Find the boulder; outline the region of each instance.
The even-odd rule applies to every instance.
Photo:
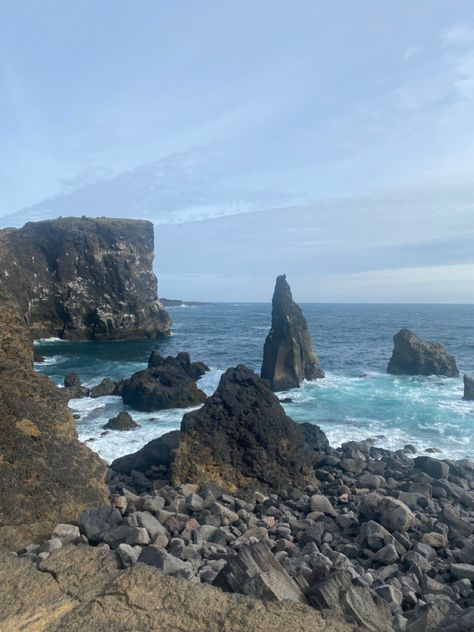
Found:
[[[202,408],[184,415],[181,425],[181,437],[172,468],[173,479],[176,484],[192,482],[199,483],[210,481],[230,491],[241,489],[257,489],[271,491],[285,495],[293,488],[316,483],[312,466],[314,452],[306,445],[303,429],[286,415],[278,399],[263,381],[253,371],[242,365],[226,370],[221,378],[216,392],[206,402]]]
[[[104,378],[100,383],[90,389],[89,397],[96,398],[106,396],[121,396],[121,382],[116,381],[109,378]]]
[[[442,478],[447,480],[449,473],[449,464],[441,460],[426,456],[419,456],[414,459],[415,468],[420,469],[427,474],[433,478],[438,479]]]
[[[392,533],[396,531],[403,533],[414,525],[415,521],[415,516],[408,507],[401,500],[375,493],[363,495],[359,509],[361,517],[369,521],[372,520],[383,526],[388,532]]]
[[[317,425],[313,423],[305,422],[301,422],[300,426],[303,432],[307,445],[315,451],[318,452],[325,452],[329,447],[329,441],[327,437],[321,428]]]
[[[324,377],[324,373],[319,366],[319,362],[316,354],[313,349],[311,338],[306,321],[300,308],[293,300],[290,288],[284,274],[277,277],[272,303],[272,322],[270,331],[265,341],[261,377],[269,382],[272,391],[280,391],[298,387],[304,379],[311,380]]]
[[[82,386],[79,376],[76,373],[72,372],[66,375],[64,379],[64,393],[68,400],[77,398],[88,397],[91,391],[87,388]]]
[[[238,550],[237,555],[229,560],[226,565],[220,572],[213,583],[225,591],[255,596],[265,601],[279,601],[284,600],[306,603],[306,599],[302,591],[296,583],[276,560],[267,546],[264,542],[258,542],[254,544],[244,545]]]
[[[121,393],[124,403],[140,411],[151,411],[175,408],[184,408],[198,405],[204,402],[207,395],[197,387],[194,377],[195,372],[187,354],[179,354],[176,358],[170,357],[164,358],[157,352],[152,352],[147,369],[140,371],[123,381]]]
[[[51,533],[57,524],[76,522],[82,510],[106,501],[109,494],[105,484],[106,468],[101,459],[77,439],[74,419],[62,393],[48,378],[33,371],[33,354],[30,338],[16,304],[3,290],[0,283],[0,484],[0,544],[17,550],[36,539],[42,539]]]
[[[474,378],[464,375],[463,379],[464,383],[464,392],[463,399],[466,400],[470,401],[474,401]]]
[[[142,472],[146,472],[152,465],[170,467],[174,457],[174,453],[179,445],[180,431],[171,431],[150,442],[137,452],[118,458],[112,462],[111,467],[114,471],[126,474],[130,474],[132,470]]]
[[[157,298],[157,282],[153,269],[154,247],[154,229],[151,221],[103,218],[68,218],[36,222],[30,222],[20,229],[0,230],[0,266],[2,270],[2,282],[18,303],[22,316],[34,338],[57,337],[68,339],[124,339],[155,338],[169,335],[171,320]]]
[[[135,422],[128,412],[124,411],[119,411],[118,415],[108,421],[103,427],[106,429],[122,431],[132,430],[141,426]]]
[[[435,375],[451,377],[458,377],[459,373],[454,356],[450,355],[447,351],[444,346],[439,343],[425,341],[419,338],[412,332],[407,329],[401,329],[394,337],[394,349],[387,368],[387,373],[398,375]]]

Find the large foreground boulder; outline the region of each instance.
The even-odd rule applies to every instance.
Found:
[[[106,501],[108,494],[105,484],[106,467],[99,457],[78,441],[73,418],[62,393],[49,379],[33,371],[33,353],[27,331],[18,313],[17,307],[0,288],[0,543],[17,550],[34,539],[49,534],[57,523],[77,520],[82,510]]]
[[[180,431],[171,431],[158,438],[151,441],[138,451],[134,453],[120,457],[112,462],[111,467],[114,471],[127,474],[133,471],[145,472],[153,466],[163,466],[166,468],[170,468],[174,459],[175,452],[179,445],[180,437]]]
[[[472,378],[466,375],[464,375],[464,392],[463,399],[466,400],[470,401],[474,401],[474,378]]]
[[[290,602],[263,602],[251,597],[225,593],[216,588],[187,583],[181,579],[167,576],[152,566],[139,564],[125,570],[118,570],[114,555],[92,547],[85,549],[69,546],[52,554],[45,563],[45,572],[40,572],[28,559],[20,559],[0,551],[0,581],[2,589],[0,616],[0,629],[7,631],[24,630],[51,632],[83,632],[87,630],[102,632],[141,630],[156,632],[187,630],[194,632],[271,632],[286,630],[297,632],[351,632],[356,628],[334,615],[323,616],[307,605]]]
[[[0,264],[3,284],[20,306],[21,314],[35,338],[54,336],[67,339],[96,339],[155,338],[170,334],[171,320],[157,298],[157,281],[153,271],[154,243],[153,223],[147,221],[103,218],[84,218],[69,218],[27,223],[22,229],[5,229],[0,231]]]
[[[444,346],[439,343],[425,341],[419,338],[412,332],[407,329],[403,329],[394,336],[394,349],[387,368],[387,373],[398,375],[435,375],[451,377],[458,377],[459,373],[454,356],[450,355],[447,351]]]
[[[317,356],[313,349],[311,338],[306,321],[300,308],[293,300],[290,287],[286,280],[286,276],[282,275],[277,277],[272,303],[272,323],[270,331],[265,341],[261,377],[269,382],[272,391],[280,391],[298,387],[304,379],[311,380],[324,377],[324,373],[320,367]]]
[[[313,450],[307,446],[302,428],[286,415],[278,399],[263,381],[252,371],[242,365],[226,370],[221,378],[218,388],[201,409],[186,414],[182,419],[180,444],[176,452],[172,469],[174,482],[200,482],[211,481],[229,490],[254,488],[267,489],[284,495],[294,487],[302,487],[315,481],[312,468]]]
[[[170,357],[164,358],[155,350],[150,356],[148,368],[136,373],[121,383],[121,391],[123,402],[137,410],[146,412],[174,408],[184,408],[198,405],[204,402],[207,395],[197,387],[195,380],[199,376],[199,368],[202,363],[191,363],[188,353],[180,353],[176,358]]]

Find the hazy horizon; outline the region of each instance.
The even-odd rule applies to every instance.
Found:
[[[67,5],[59,0],[0,2],[0,132],[3,150],[0,159],[0,226],[19,226],[30,220],[73,215],[145,218],[156,224],[156,269],[161,297],[218,302],[269,302],[277,274],[286,273],[297,302],[362,303],[474,304],[474,39],[474,6],[466,0],[455,3],[433,0],[429,5],[340,0],[329,5],[303,0],[295,7],[285,2],[199,2],[164,3],[146,0],[133,7],[123,0],[83,1]]]

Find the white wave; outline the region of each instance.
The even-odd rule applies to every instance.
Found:
[[[34,345],[43,344],[53,343],[62,342],[67,342],[69,341],[56,337],[51,337],[47,338],[41,338],[34,340]]]

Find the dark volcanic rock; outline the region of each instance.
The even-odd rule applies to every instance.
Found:
[[[394,336],[394,349],[387,368],[388,373],[399,375],[437,375],[451,377],[458,377],[459,373],[454,356],[450,355],[444,347],[439,343],[425,341],[420,339],[412,332],[406,329],[403,329]]]
[[[170,357],[164,358],[157,352],[152,352],[149,361],[149,368],[134,374],[128,379],[123,381],[121,392],[124,403],[140,411],[150,411],[174,408],[184,408],[193,406],[205,402],[206,394],[196,386],[194,376],[196,372],[187,353],[181,353],[175,358]]]
[[[33,355],[27,332],[14,302],[10,300],[0,287],[0,499],[0,543],[17,549],[36,538],[50,533],[58,522],[70,522],[76,520],[83,509],[107,500],[108,494],[104,483],[106,469],[100,458],[78,441],[71,411],[67,407],[63,393],[47,378],[34,372],[32,368]]]
[[[317,356],[313,349],[310,335],[306,321],[300,308],[293,300],[290,288],[284,275],[277,277],[272,303],[272,323],[270,331],[265,341],[263,362],[261,372],[261,378],[268,380],[273,391],[281,391],[299,386],[303,379],[311,380],[324,377],[324,372],[319,368]]]
[[[191,362],[189,354],[186,352],[179,352],[175,360],[182,367],[184,372],[195,380],[197,380],[210,370],[208,366],[203,362],[198,361],[196,362]],[[148,362],[148,368],[151,368],[163,366],[166,361],[170,359],[164,359],[157,350],[151,352]]]
[[[116,417],[110,419],[103,427],[107,429],[122,431],[126,431],[134,429],[140,427],[126,411],[120,411]]]
[[[90,389],[90,397],[95,398],[106,396],[121,396],[122,383],[116,381],[109,378],[104,378],[100,383]]]
[[[4,286],[16,298],[22,315],[35,338],[54,336],[69,339],[155,338],[170,333],[170,318],[157,299],[157,283],[152,267],[154,252],[153,223],[140,220],[90,219],[64,218],[27,224],[21,229],[0,230],[0,261]]]
[[[306,444],[303,429],[286,415],[278,399],[258,376],[243,365],[228,369],[221,378],[218,388],[201,409],[185,414],[181,426],[181,439],[173,466],[174,480],[181,482],[196,482],[211,481],[227,489],[263,488],[285,494],[292,488],[315,482],[312,470],[313,452]]]
[[[66,375],[64,379],[64,393],[68,399],[72,399],[85,397],[89,396],[90,392],[88,388],[82,386],[79,376],[73,372]]]
[[[171,465],[175,450],[179,447],[180,431],[172,431],[160,437],[151,441],[142,448],[138,452],[118,458],[111,464],[111,468],[115,471],[123,473],[129,473],[133,470],[143,472],[147,471],[150,467],[163,465],[168,469]]]
[[[466,400],[474,400],[474,378],[472,378],[466,375],[464,375],[464,394],[463,399]]]

